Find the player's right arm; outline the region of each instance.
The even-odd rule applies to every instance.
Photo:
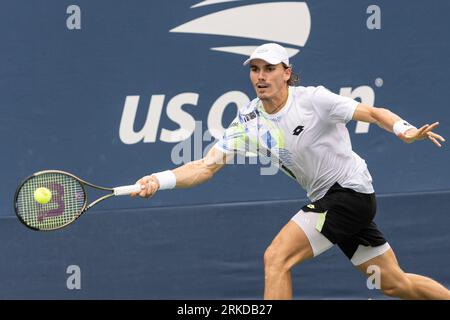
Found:
[[[207,154],[205,157],[199,160],[193,161],[171,170],[176,180],[175,188],[189,188],[203,183],[211,179],[214,175],[217,172],[230,160],[233,154],[225,154],[217,148],[213,147]],[[138,195],[147,198],[152,196],[160,189],[160,182],[155,175],[147,175],[135,182],[141,184],[142,191],[138,194],[136,193],[130,195],[134,197]]]

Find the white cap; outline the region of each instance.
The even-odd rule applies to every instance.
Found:
[[[287,66],[289,66],[289,58],[287,52],[285,48],[275,43],[266,43],[256,48],[249,58],[242,65],[247,65],[251,60],[256,59],[261,59],[271,64],[275,65],[282,62]]]

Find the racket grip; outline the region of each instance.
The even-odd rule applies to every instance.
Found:
[[[123,186],[117,187],[113,189],[114,193],[114,195],[119,196],[124,195],[128,195],[132,193],[139,193],[141,190],[141,186],[138,184],[134,185]]]

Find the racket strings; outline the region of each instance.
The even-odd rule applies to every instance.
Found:
[[[61,173],[43,173],[32,177],[25,182],[20,189],[17,199],[17,213],[26,224],[31,227],[42,230],[50,230],[58,228],[76,219],[79,215],[84,206],[86,198],[84,189],[79,181],[72,177]],[[51,200],[45,204],[38,203],[34,198],[34,193],[36,189],[42,187],[48,188],[52,194]]]

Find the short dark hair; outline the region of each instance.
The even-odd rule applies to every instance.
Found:
[[[292,71],[291,74],[291,76],[287,82],[288,85],[291,86],[295,86],[299,85],[300,81],[300,76]],[[293,70],[293,66],[292,64],[288,66],[286,64],[282,63],[283,67],[286,69],[291,68],[291,70]]]

